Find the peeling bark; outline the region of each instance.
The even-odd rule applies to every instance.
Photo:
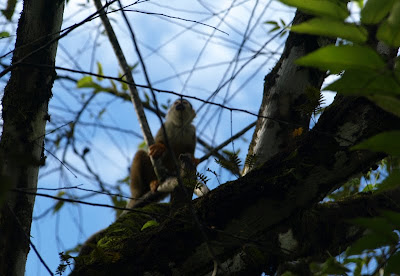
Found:
[[[50,67],[16,67],[12,69],[10,79],[5,89],[2,101],[3,108],[2,115],[4,122],[0,145],[0,178],[7,191],[15,188],[24,189],[35,189],[37,185],[39,167],[44,161],[43,148],[46,120],[50,119],[47,112],[49,99],[53,96],[51,90],[55,76],[55,70],[50,68],[54,67],[57,46],[56,42],[38,51],[40,47],[58,35],[61,27],[64,4],[63,0],[33,0],[24,2],[23,10],[18,24],[17,37],[13,59],[13,64],[17,63],[22,60],[31,64],[41,64],[46,65]],[[16,193],[8,192],[2,202],[0,213],[0,275],[24,275],[26,258],[29,251],[29,240],[33,209],[34,197]]]

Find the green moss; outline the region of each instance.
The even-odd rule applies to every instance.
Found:
[[[87,265],[98,263],[113,263],[122,258],[122,250],[128,239],[132,239],[137,235],[142,233],[141,229],[145,223],[151,220],[154,220],[160,223],[164,220],[169,213],[169,204],[154,203],[141,208],[137,208],[136,211],[132,211],[120,218],[99,234],[97,238],[94,241],[93,248],[88,255],[76,257],[78,258],[80,263],[83,263]]]

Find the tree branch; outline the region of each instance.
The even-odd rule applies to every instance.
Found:
[[[377,161],[382,158],[383,154],[364,151],[349,151],[350,147],[364,139],[380,132],[399,128],[400,120],[378,108],[364,98],[345,98],[337,96],[333,104],[325,110],[315,128],[303,137],[298,145],[294,145],[271,159],[260,167],[235,181],[220,186],[206,195],[193,202],[202,224],[209,228],[207,232],[211,244],[218,259],[230,268],[230,273],[235,266],[245,270],[250,267],[255,267],[261,271],[273,266],[278,258],[286,257],[290,251],[279,244],[279,235],[287,233],[291,221],[299,218],[299,210],[307,210],[316,204],[330,192],[343,184],[351,177],[371,167]],[[165,219],[158,227],[143,232],[138,236],[120,237],[123,241],[101,249],[107,252],[123,252],[124,257],[114,263],[104,262],[100,260],[78,267],[72,275],[84,275],[89,270],[125,273],[152,271],[175,273],[187,275],[203,275],[209,272],[212,262],[208,255],[195,227],[191,225],[185,225],[174,219]],[[251,252],[258,252],[267,258],[260,261],[263,267],[246,266],[248,253],[236,254],[246,248]],[[190,218],[191,214],[188,209],[183,208],[174,217],[179,218]],[[131,231],[131,226],[117,222],[119,231]],[[292,253],[296,257],[300,254],[313,255],[310,245],[303,253]],[[310,241],[302,240],[302,243],[314,244]],[[238,262],[245,265],[234,266]],[[174,247],[169,245],[174,240]],[[123,264],[129,261],[129,266]]]

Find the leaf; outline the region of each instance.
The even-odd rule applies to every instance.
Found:
[[[360,218],[356,218],[351,220],[351,223],[367,228],[379,235],[384,235],[388,237],[388,238],[392,238],[393,231],[395,227],[384,218],[380,217],[362,218],[361,216]],[[394,242],[398,240],[397,239],[392,241]]]
[[[400,100],[395,97],[383,95],[370,95],[372,96],[368,96],[368,98],[384,110],[393,114],[400,117]]]
[[[99,112],[97,116],[97,119],[100,119],[105,112],[106,112],[106,108],[102,108]]]
[[[86,76],[84,77],[79,80],[78,79],[77,86],[78,88],[87,87],[91,87],[91,86],[93,82],[92,77],[90,76]]]
[[[383,216],[384,217],[393,224],[395,228],[399,229],[400,227],[400,213],[388,210],[385,210],[381,212]],[[397,179],[397,183],[399,186],[400,182],[400,175],[398,170],[396,171],[397,173],[396,175]],[[390,174],[393,175],[393,174],[394,173]]]
[[[352,147],[351,150],[365,149],[376,152],[383,152],[387,153],[391,155],[400,155],[400,131],[390,131],[388,132],[384,132],[371,137],[364,141]]]
[[[128,89],[128,84],[125,82],[121,82],[122,89],[125,91],[129,90]],[[126,81],[126,78],[124,77],[121,79],[124,81]]]
[[[376,37],[380,40],[381,40],[387,44],[396,48],[400,46],[400,3],[398,0],[394,5],[390,15],[388,19],[383,22],[378,29]]]
[[[5,38],[10,36],[9,32],[3,31],[4,32],[0,32],[0,38]]]
[[[385,275],[389,275],[390,273],[399,274],[400,270],[400,251],[398,251],[388,259],[384,272],[385,272]]]
[[[344,45],[338,46],[330,45],[319,49],[307,55],[296,60],[297,65],[310,66],[319,68],[323,70],[329,70],[332,72],[339,72],[348,69],[380,70],[385,67],[385,63],[376,52],[367,46],[351,45]]]
[[[363,96],[375,94],[388,95],[400,95],[400,86],[391,72],[377,72],[374,70],[363,71],[355,70],[347,70],[342,76],[341,78],[330,84],[323,89],[324,90],[336,91],[337,92],[344,95],[361,95]]]
[[[394,170],[396,171],[391,172],[389,176],[380,184],[377,187],[377,192],[381,192],[395,188],[399,186],[400,184],[400,173],[398,170]]]
[[[104,75],[103,72],[102,66],[100,62],[97,62],[97,70],[98,68],[97,73],[99,75]],[[104,79],[101,77],[97,77],[97,81],[98,80],[100,81]]]
[[[337,1],[323,0],[280,0],[281,2],[290,6],[293,6],[307,13],[313,14],[319,16],[326,16],[335,18],[343,20],[349,16],[349,12],[345,4]]]
[[[359,43],[367,41],[368,32],[364,27],[354,24],[348,23],[330,18],[313,18],[313,19],[295,26],[291,27],[291,30],[295,32],[302,33],[325,36],[336,37],[340,37],[347,40],[357,42]]]
[[[63,200],[59,200],[56,204],[53,210],[53,214],[60,210],[62,206],[63,206],[65,202]],[[66,194],[65,193],[64,191],[60,191],[56,196],[59,197],[61,197]]]
[[[378,23],[388,14],[392,7],[395,0],[368,0],[365,5],[363,9],[361,11],[361,22],[364,24],[376,24]]]
[[[365,250],[370,249],[374,249],[378,248],[392,244],[392,239],[384,235],[378,235],[374,233],[370,234],[365,235],[355,242],[347,251],[347,256],[360,254]],[[395,235],[397,234],[392,233]]]
[[[97,83],[93,82],[93,80],[91,76],[86,76],[77,81],[77,87],[80,88],[94,88],[95,90],[96,91],[100,91],[104,89],[99,85]]]
[[[278,26],[278,23],[275,21],[269,20],[271,21],[265,21],[264,24],[270,24],[276,26]]]
[[[292,133],[292,137],[295,138],[293,137],[301,136],[304,130],[302,127],[300,127],[295,129],[294,129]]]
[[[147,221],[143,226],[141,229],[141,231],[145,230],[146,228],[158,226],[159,224],[158,222],[154,220],[149,220],[151,221]]]
[[[377,38],[382,41],[391,46],[396,47],[400,46],[400,31],[397,27],[393,27],[386,21],[380,25],[380,26],[377,32]]]
[[[357,0],[353,1],[356,2],[357,6],[361,9],[362,9],[364,5],[364,1],[362,0]]]
[[[2,14],[5,16],[8,21],[11,21],[12,17],[14,13],[17,2],[17,0],[8,0],[7,3],[7,5],[5,9],[1,10]]]
[[[338,262],[335,258],[331,257],[323,264],[322,269],[323,272],[330,275],[347,275],[345,274],[351,272],[351,270],[346,267],[342,264]]]

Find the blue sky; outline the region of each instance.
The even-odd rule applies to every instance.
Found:
[[[293,16],[293,11],[275,1],[186,1],[182,0],[168,1],[145,1],[128,8],[127,14],[140,44],[150,78],[155,87],[205,99],[244,65],[255,52],[275,34],[267,32],[272,28],[262,22],[280,19],[289,24]],[[107,130],[90,126],[90,124],[102,124],[140,133],[140,129],[131,103],[100,93],[82,114],[80,121],[87,124],[76,127],[77,150],[82,151],[86,146],[91,149],[87,157],[92,168],[108,185],[113,185],[127,175],[130,162],[142,139],[120,131]],[[54,272],[59,264],[58,253],[74,247],[83,242],[93,233],[108,226],[116,219],[112,209],[65,203],[61,210],[53,214],[52,208],[57,203],[52,199],[37,197],[33,217],[43,217],[33,221],[31,234],[33,242],[46,262]],[[57,56],[57,66],[97,73],[97,62],[101,63],[105,75],[117,77],[119,70],[117,61],[106,36],[102,35],[100,20],[96,19],[76,29],[60,41]],[[245,66],[229,85],[224,86],[212,101],[231,107],[248,110],[256,114],[261,103],[264,77],[272,69],[280,55],[285,36],[271,41],[258,57]],[[201,109],[194,122],[200,136],[210,144],[216,146],[255,120],[254,116],[241,112],[221,111],[218,107],[208,105]],[[73,114],[80,109],[91,93],[91,89],[78,89],[74,82],[63,79],[55,82],[49,111],[53,121],[48,126],[48,131],[58,127],[74,119]],[[48,154],[46,166],[40,172],[39,188],[59,188],[79,185],[83,188],[98,190],[97,182],[75,172],[71,173],[55,158]],[[129,64],[136,64],[137,58],[129,33],[118,11],[109,15]],[[95,10],[91,2],[70,0],[65,9],[63,28],[79,22]],[[222,170],[211,158],[199,166],[199,170],[210,178],[208,185],[212,188],[235,177]],[[26,275],[49,275],[31,249],[26,269]],[[241,149],[239,157],[244,160],[252,134],[251,129],[243,138],[234,142],[235,150]],[[81,160],[68,148],[65,152],[66,166],[76,167],[87,172]],[[163,16],[141,13],[149,12],[199,21],[219,29]],[[86,199],[86,201],[108,204],[112,204],[107,196],[99,195]],[[154,135],[160,125],[157,117],[149,113],[148,119]],[[134,74],[135,82],[145,84],[142,69],[138,67]],[[163,104],[177,97],[157,93],[157,100]],[[84,75],[58,70],[58,75],[81,79]],[[59,160],[63,158],[63,151],[52,148],[46,148],[56,154]],[[229,63],[237,57],[239,46],[244,41],[243,48],[238,57],[238,63]],[[219,174],[218,179],[205,171],[210,168]],[[194,109],[199,109],[202,103],[191,99]],[[5,41],[0,41],[0,49],[10,50]],[[204,153],[199,145],[194,155],[201,157]],[[326,104],[332,100],[334,94],[326,93]],[[72,190],[76,196],[85,196],[86,192]],[[126,185],[121,192],[129,197],[129,189]],[[39,191],[56,196],[60,191]],[[48,139],[56,139],[57,133],[47,135]],[[110,85],[109,80],[102,80],[102,84]],[[231,143],[226,149],[233,150]],[[124,1],[126,5],[134,2]],[[242,38],[247,31],[248,37]],[[19,13],[15,13],[15,22]],[[0,85],[5,86],[4,79]]]

